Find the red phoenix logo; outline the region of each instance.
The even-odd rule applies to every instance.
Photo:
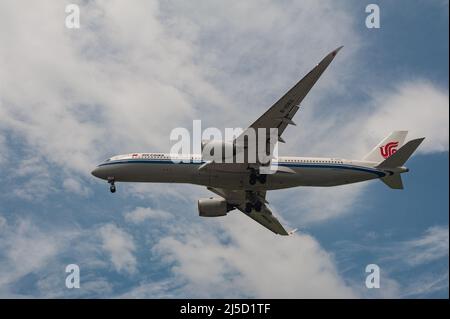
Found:
[[[386,159],[387,158],[394,154],[397,150],[398,142],[390,142],[385,145],[380,147],[380,152],[383,157],[384,158]]]

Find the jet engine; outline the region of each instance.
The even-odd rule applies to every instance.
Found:
[[[198,206],[199,216],[204,217],[218,217],[227,215],[228,212],[233,209],[227,202],[225,199],[219,198],[214,198],[209,198],[198,199]]]

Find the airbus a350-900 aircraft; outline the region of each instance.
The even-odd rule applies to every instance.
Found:
[[[238,209],[276,234],[287,235],[293,232],[287,232],[270,210],[266,197],[266,191],[301,186],[335,186],[365,181],[373,179],[380,179],[391,188],[402,190],[403,186],[400,174],[408,171],[404,164],[425,138],[414,139],[403,145],[407,131],[395,131],[385,138],[368,154],[362,160],[351,160],[339,158],[279,157],[273,159],[271,163],[276,165],[276,171],[270,174],[262,173],[261,167],[267,165],[258,162],[252,163],[218,163],[206,160],[200,155],[185,156],[182,161],[174,161],[174,154],[150,153],[137,153],[114,156],[97,166],[92,172],[94,176],[109,181],[111,193],[116,191],[115,182],[191,183],[205,186],[220,197],[200,199],[198,203],[199,216],[208,217],[224,216],[231,210]],[[249,127],[249,129],[266,129],[264,134],[268,135],[269,128],[278,128],[278,141],[285,143],[281,136],[288,125],[295,124],[292,120],[304,98],[335,57],[341,47],[329,54],[301,80]],[[236,146],[234,142],[223,142],[223,148]]]

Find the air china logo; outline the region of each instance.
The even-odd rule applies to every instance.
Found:
[[[383,157],[384,158],[386,159],[387,158],[394,154],[397,150],[398,142],[390,142],[385,145],[380,147],[380,152]]]

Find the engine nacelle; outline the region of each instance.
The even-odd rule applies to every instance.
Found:
[[[203,140],[201,144],[202,152],[202,158],[207,161],[224,162],[226,158],[232,158],[236,155],[236,151],[235,147],[232,142],[226,142],[219,140]]]
[[[198,200],[198,207],[199,215],[202,217],[218,217],[227,215],[228,211],[232,210],[231,209],[230,205],[227,203],[225,199],[219,198],[204,198]]]

